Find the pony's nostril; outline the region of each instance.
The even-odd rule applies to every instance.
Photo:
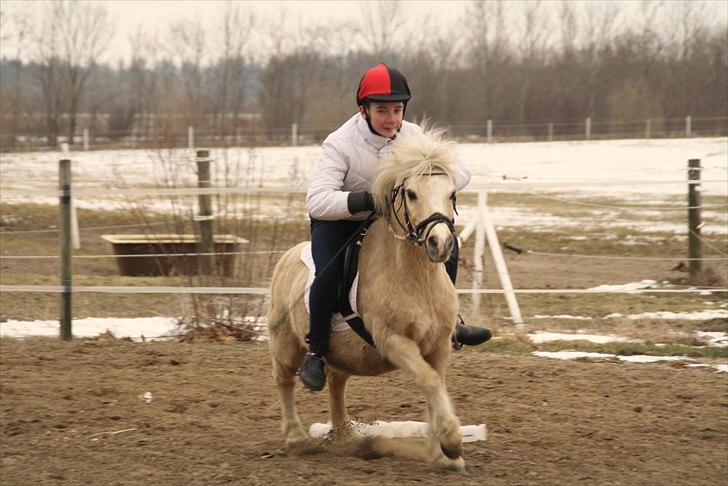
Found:
[[[427,238],[427,244],[430,249],[435,250],[437,247],[437,239],[435,236],[431,236]]]

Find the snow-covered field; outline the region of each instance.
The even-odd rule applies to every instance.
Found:
[[[575,209],[588,209],[590,217],[589,223],[570,216],[520,208],[495,207],[492,214],[498,228],[528,227],[530,231],[551,231],[555,228],[580,228],[585,231],[625,230],[642,234],[624,244],[645,244],[646,233],[684,234],[684,224],[674,221],[675,211],[683,202],[674,196],[684,196],[687,159],[700,158],[703,166],[702,178],[705,182],[701,191],[707,195],[727,195],[728,138],[694,138],[682,139],[625,140],[486,144],[460,144],[459,149],[462,159],[473,172],[471,187],[496,184],[490,192],[528,192],[547,196],[551,194],[567,195],[570,200],[587,204],[595,198],[611,198],[606,207],[574,205]],[[72,153],[74,188],[98,188],[99,195],[74,198],[78,207],[120,209],[129,204],[107,194],[104,189],[123,186],[130,190],[173,178],[177,186],[196,186],[195,165],[188,149],[165,151],[129,150]],[[268,186],[303,188],[321,150],[318,146],[301,147],[266,147],[254,149],[212,149],[213,173],[218,175],[217,185],[221,185],[222,166],[237,174],[238,184],[248,187]],[[59,152],[33,152],[0,155],[0,186],[4,191],[56,190]],[[728,217],[725,206],[703,209],[703,234],[728,234]],[[297,211],[279,201],[261,206],[259,217],[302,218],[307,216],[303,205]],[[1,200],[56,204],[57,198],[51,195],[3,195]],[[159,211],[171,211],[171,204],[162,198],[146,199],[144,205]],[[465,224],[471,219],[475,208],[461,204],[459,224]],[[624,181],[620,184],[593,185],[593,181]],[[639,209],[624,210],[609,205],[639,206]],[[669,184],[648,184],[643,181],[677,181]],[[617,237],[608,231],[601,238]]]

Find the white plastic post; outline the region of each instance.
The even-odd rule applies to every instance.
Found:
[[[689,114],[686,118],[686,137],[691,137],[692,133],[691,121],[691,117]]]
[[[585,135],[587,140],[589,140],[591,137],[591,117],[587,117],[586,119],[585,126],[586,124]]]
[[[188,147],[190,150],[194,150],[194,129],[192,126],[188,126]]]
[[[492,119],[488,119],[490,120],[487,120],[487,125],[486,129],[487,133],[487,142],[490,143],[492,142]]]
[[[83,131],[83,145],[84,151],[88,151],[89,149],[89,132],[87,128],[86,127]]]
[[[298,123],[294,122],[291,127],[291,145],[293,146],[297,146],[298,140]]]
[[[481,208],[485,203],[485,191],[478,191],[478,200],[477,223],[475,233],[474,258],[474,268],[472,285],[474,289],[481,289],[483,277],[483,261],[485,249],[485,234],[483,228],[482,212]],[[478,315],[480,314],[481,293],[476,292],[472,294],[471,302],[473,314]]]
[[[483,228],[486,236],[501,284],[501,286],[504,291],[509,310],[514,323],[521,329],[523,326],[523,320],[508,271],[505,262],[497,236],[493,222],[486,204],[486,195],[485,191],[480,191],[478,199],[478,210],[481,214]]]

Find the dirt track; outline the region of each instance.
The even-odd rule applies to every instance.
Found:
[[[487,422],[489,440],[465,445],[468,476],[441,472],[401,458],[365,459],[345,456],[333,445],[303,456],[280,452],[279,415],[266,344],[158,343],[139,344],[121,341],[76,341],[69,344],[50,339],[0,340],[2,431],[1,484],[213,484],[230,482],[240,484],[292,484],[312,481],[325,484],[386,484],[416,482],[428,484],[558,484],[725,484],[727,478],[728,375],[702,369],[675,369],[667,365],[562,362],[527,356],[470,352],[455,353],[449,373],[449,389],[463,424]],[[423,398],[410,379],[398,372],[379,378],[353,378],[348,394],[350,415],[365,419],[422,420]],[[300,412],[305,424],[325,420],[327,395],[298,392]],[[147,405],[139,396],[151,390],[154,400]]]

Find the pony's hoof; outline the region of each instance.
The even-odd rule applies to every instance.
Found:
[[[437,465],[443,470],[454,471],[465,474],[466,472],[464,459],[461,457],[454,459],[450,459],[441,456],[440,460],[437,461]]]
[[[301,428],[294,428],[286,434],[284,443],[286,448],[299,444],[305,441],[309,438],[308,434]]]
[[[446,457],[452,460],[454,460],[462,456],[462,447],[461,443],[456,443],[456,444],[449,446],[442,444],[440,446],[441,450]]]

